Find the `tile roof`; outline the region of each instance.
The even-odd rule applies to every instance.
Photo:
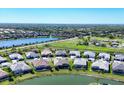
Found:
[[[32,63],[34,67],[43,66],[48,66],[48,61],[47,61],[43,59],[37,59],[32,62]]]
[[[25,55],[26,53],[26,57],[34,57],[32,58],[38,57],[38,53],[32,52],[26,52]]]
[[[104,58],[106,61],[108,59],[109,61],[110,57],[110,54],[106,53],[99,53],[99,55],[98,55],[100,58]]]
[[[74,63],[74,65],[87,65],[87,59],[81,58],[75,58]]]
[[[124,54],[116,54],[115,56],[115,60],[117,60],[124,61]]]
[[[95,55],[95,52],[89,51],[85,51],[84,53],[84,57],[85,56],[93,57],[94,59]]]
[[[9,55],[10,59],[23,59],[22,55],[21,55],[18,53],[13,53]]]
[[[69,62],[67,58],[63,58],[59,57],[61,58],[55,58],[54,61],[54,65],[58,65],[69,64]]]
[[[7,59],[1,56],[0,57],[0,62],[7,61]]]
[[[3,77],[8,75],[9,74],[1,69],[0,70],[0,77]]]
[[[21,70],[22,71],[26,70],[30,70],[32,68],[25,63],[26,62],[16,62],[18,63],[13,63],[10,67],[12,71]]]
[[[70,51],[69,54],[71,55],[80,56],[80,51]]]
[[[41,53],[41,55],[48,55],[52,54],[52,51],[49,49],[48,48],[44,49]]]
[[[54,53],[57,55],[66,55],[66,51],[64,50],[58,50]]]
[[[124,62],[114,61],[112,65],[112,70],[120,70],[124,71]]]
[[[101,69],[107,70],[108,72],[109,68],[109,63],[106,61],[102,60],[99,60],[95,61],[93,64],[92,62],[92,67],[95,67],[93,66],[98,67]]]

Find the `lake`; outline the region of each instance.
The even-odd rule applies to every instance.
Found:
[[[112,80],[106,79],[96,79],[95,77],[80,75],[56,75],[52,76],[47,76],[36,78],[23,81],[17,84],[18,85],[88,85],[93,83],[97,83],[96,82],[101,84],[105,84],[118,85],[123,85],[124,83]]]
[[[49,41],[58,40],[58,38],[51,38],[53,37],[49,38],[50,37],[46,38],[40,38],[42,37],[38,38],[26,38],[22,39],[10,40],[0,40],[0,45],[1,49],[3,47],[12,47],[14,44],[14,46],[18,46],[26,44],[29,44],[40,43]]]

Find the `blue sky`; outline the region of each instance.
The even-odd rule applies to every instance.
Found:
[[[68,23],[75,24],[124,24],[124,8],[0,8],[0,23],[61,23],[59,24],[63,23],[68,24]]]

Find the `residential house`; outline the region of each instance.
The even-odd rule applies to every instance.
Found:
[[[47,60],[41,59],[34,59],[34,62],[33,60],[32,64],[34,67],[36,71],[51,70],[49,69],[51,69],[50,65],[49,65]]]
[[[10,68],[15,75],[25,74],[31,72],[32,68],[31,70],[31,67],[24,62],[15,62],[17,63],[13,63],[10,67]]]
[[[88,65],[87,61],[88,63],[88,60],[84,58],[76,58],[75,57],[74,61],[73,65],[74,63],[74,68],[77,69],[84,69],[82,68],[87,69]]]
[[[100,59],[102,60],[98,60],[93,63],[92,64],[92,70],[97,71],[109,72],[109,63],[107,61]]]
[[[59,57],[66,57],[67,55],[66,51],[64,50],[57,50],[55,53],[56,56]]]
[[[99,53],[98,57],[101,59],[103,59],[107,61],[110,61],[110,54],[106,53]]]
[[[0,57],[0,64],[6,62],[7,60],[7,59],[1,56]]]
[[[70,67],[69,64],[69,62],[67,58],[57,57],[54,59],[54,66],[60,69],[66,69]]]
[[[0,70],[0,81],[7,80],[9,78],[9,74],[1,69]]]
[[[80,51],[70,51],[69,54],[72,60],[73,59],[77,57],[80,57]]]
[[[124,74],[124,62],[116,61],[114,61],[112,65],[112,72],[116,74]]]
[[[4,62],[6,63],[1,63],[1,65],[0,63],[1,67],[10,67],[11,65],[11,63],[9,62]]]
[[[32,52],[26,52],[25,55],[26,53],[26,58],[30,59],[34,58],[38,58],[39,57],[38,53]]]
[[[51,50],[47,48],[45,49],[41,52],[41,56],[44,57],[53,57],[53,54]]]
[[[124,54],[115,54],[115,56],[114,60],[119,61],[120,61],[124,62]]]
[[[88,58],[88,60],[94,62],[95,60],[95,52],[89,51],[85,51],[84,54],[84,56]]]
[[[12,60],[23,60],[22,54],[21,56],[19,53],[13,53],[9,55],[9,58]]]

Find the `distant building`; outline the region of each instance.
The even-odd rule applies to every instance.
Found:
[[[113,41],[111,45],[111,47],[116,48],[119,46],[119,43],[115,41]]]

